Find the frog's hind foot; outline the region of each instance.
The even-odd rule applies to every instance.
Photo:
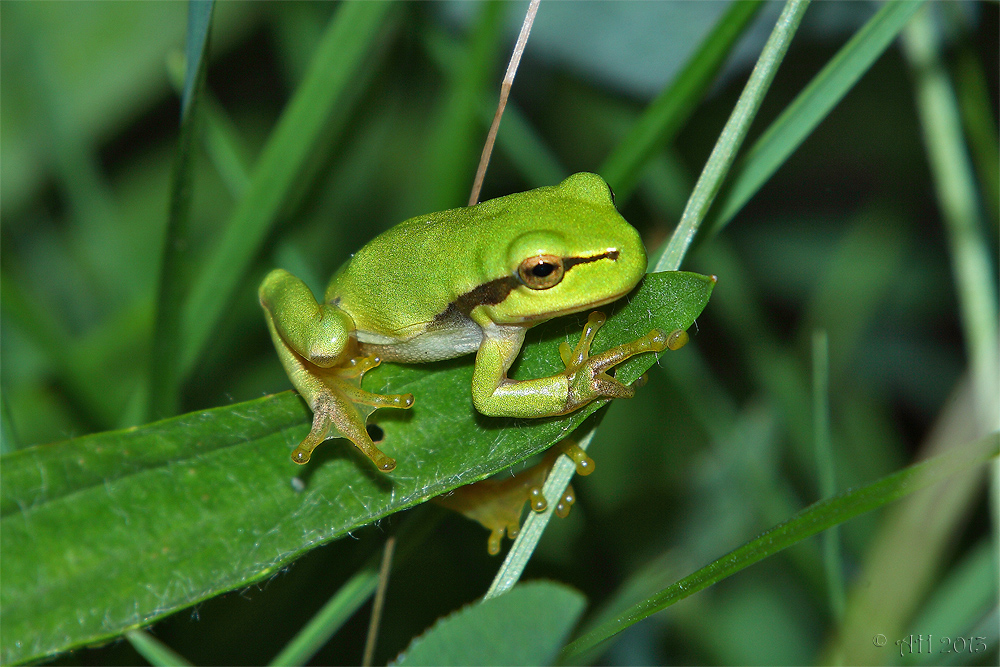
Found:
[[[542,493],[542,487],[559,455],[564,454],[574,461],[578,475],[587,475],[594,471],[595,463],[574,441],[567,439],[550,448],[539,463],[512,476],[496,479],[488,479],[461,487],[446,495],[435,498],[435,502],[478,522],[491,532],[487,542],[489,555],[498,555],[505,534],[513,540],[520,533],[520,517],[526,500],[534,513],[547,510],[548,502]],[[562,518],[567,516],[576,499],[573,487],[569,485],[554,509],[555,513]]]
[[[313,424],[309,433],[292,454],[293,463],[304,464],[308,462],[314,449],[328,438],[338,435],[348,438],[381,472],[391,472],[395,467],[396,461],[377,448],[366,430],[367,418],[376,409],[385,407],[403,409],[412,407],[414,400],[412,394],[397,394],[387,395],[371,393],[360,388],[361,379],[365,372],[378,365],[379,360],[376,356],[353,359],[345,368],[325,369],[322,375],[323,388],[314,392],[312,398]]]

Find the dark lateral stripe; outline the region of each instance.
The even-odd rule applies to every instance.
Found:
[[[449,323],[468,319],[473,309],[479,305],[494,305],[502,302],[520,283],[516,277],[508,276],[487,282],[460,296],[448,305],[447,309],[435,316],[434,325],[445,325]]]
[[[458,297],[448,305],[447,309],[435,317],[435,324],[440,325],[459,319],[468,318],[475,307],[481,305],[495,305],[504,301],[511,292],[522,283],[514,276],[507,276],[490,281],[481,285]],[[619,250],[613,250],[602,254],[588,257],[569,257],[563,259],[564,272],[567,272],[576,266],[604,259],[617,260],[619,255]]]
[[[609,259],[612,261],[616,261],[620,254],[618,250],[612,250],[612,251],[589,257],[574,257],[564,258],[564,271],[568,272],[572,268],[577,265],[584,264],[604,259]]]

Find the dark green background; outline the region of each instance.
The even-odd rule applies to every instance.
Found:
[[[894,45],[717,239],[698,244],[682,268],[718,275],[718,285],[685,350],[663,359],[638,397],[611,406],[592,449],[597,474],[575,484],[580,499],[569,519],[552,524],[526,575],[568,582],[586,593],[592,608],[657,589],[751,538],[820,496],[810,435],[810,337],[817,326],[830,334],[830,400],[838,490],[872,480],[909,463],[920,450],[967,365],[948,249],[916,114],[911,72]],[[5,426],[22,447],[140,423],[156,287],[179,108],[166,76],[166,55],[183,46],[186,10],[184,3],[4,3],[0,35],[2,156],[2,376]],[[182,413],[243,401],[288,389],[256,304],[255,286],[269,268],[283,265],[319,291],[332,271],[367,238],[411,215],[465,203],[488,114],[461,115],[463,82],[483,101],[494,95],[512,35],[484,40],[486,68],[469,72],[464,23],[435,4],[397,6],[338,114],[345,130],[315,146],[315,162],[238,288],[182,393]],[[686,26],[693,3],[594,3],[544,28],[544,2],[535,42],[530,42],[512,98],[558,163],[535,162],[529,173],[500,146],[486,180],[484,198],[519,191],[575,171],[597,170],[648,101],[636,79],[656,80],[657,59],[643,52],[644,44],[667,42],[676,61],[702,36]],[[835,637],[817,540],[776,556],[629,630],[602,657],[607,663],[801,664],[815,660]],[[405,517],[396,516],[311,552],[265,582],[206,602],[155,626],[155,635],[198,664],[265,663]],[[300,3],[222,3],[215,12],[208,80],[250,165],[304,71],[336,5]],[[436,618],[482,595],[500,561],[486,555],[484,530],[458,516],[444,515],[436,531],[393,574],[376,661],[387,661]],[[736,60],[620,207],[653,251],[665,241],[745,79],[750,60]],[[861,3],[816,3],[809,11],[751,131],[752,142],[869,15]],[[944,57],[962,96],[970,61],[980,72],[996,141],[998,5],[984,2],[942,17],[951,34]],[[203,149],[196,154],[189,268],[194,271],[211,252],[235,198]],[[978,564],[992,522],[983,496],[977,495],[952,517],[953,531],[938,538],[941,561],[920,597]],[[885,518],[877,513],[842,527],[844,571],[852,584]],[[316,657],[318,663],[358,662],[368,614],[361,612]],[[599,72],[567,47],[595,35],[620,48]],[[59,658],[85,664],[134,663],[139,659],[126,643]],[[979,187],[985,235],[995,262],[997,239],[996,198]],[[962,661],[996,660],[996,635],[988,653]]]

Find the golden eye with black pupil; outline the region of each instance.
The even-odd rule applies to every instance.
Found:
[[[539,255],[523,260],[518,269],[518,277],[521,283],[533,290],[542,290],[551,288],[561,282],[565,272],[563,261],[561,257],[549,255]]]

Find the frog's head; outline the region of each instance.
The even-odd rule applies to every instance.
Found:
[[[509,324],[539,321],[596,307],[622,297],[636,285],[646,270],[646,255],[639,234],[616,210],[611,190],[604,180],[595,174],[581,173],[569,177],[557,186],[542,188],[521,195],[510,203],[503,221],[510,239],[505,248],[494,248],[495,261],[503,264],[510,290],[502,301],[488,307],[491,319],[496,323]]]

